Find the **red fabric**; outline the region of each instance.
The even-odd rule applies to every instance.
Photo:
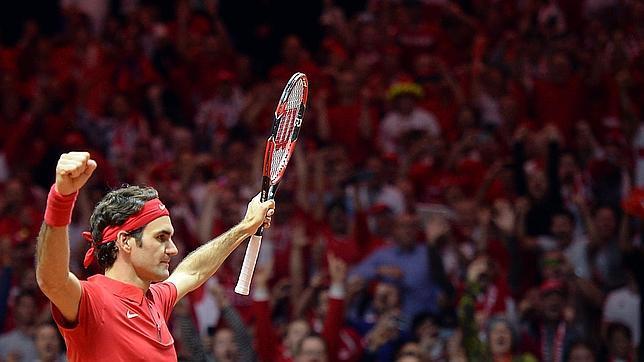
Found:
[[[420,103],[421,107],[435,115],[439,123],[442,135],[446,137],[448,141],[454,142],[458,140],[459,132],[456,125],[459,107],[454,99],[447,99],[444,94],[446,90],[435,87],[431,87],[425,86],[426,99]]]
[[[17,65],[18,51],[14,48],[0,48],[0,69],[4,72],[8,72],[8,73],[17,71]]]
[[[167,326],[167,322],[177,297],[176,287],[171,283],[154,283],[144,295],[143,289],[100,275],[96,275],[85,281],[81,281],[82,290],[79,305],[77,323],[70,323],[66,321],[56,306],[52,304],[52,313],[67,346],[68,361],[125,361],[137,356],[156,361],[176,361],[177,357],[174,345],[174,340]],[[107,342],[110,348],[104,348]]]
[[[624,210],[627,214],[635,216],[640,218],[644,218],[644,188],[638,188],[633,190],[632,190],[630,194],[623,200],[622,205]]]
[[[128,231],[135,230],[146,225],[157,218],[164,216],[169,216],[169,211],[165,206],[158,198],[154,198],[145,202],[143,208],[137,213],[131,216],[121,225],[107,226],[102,233],[102,240],[98,243],[101,244],[115,240],[119,231],[123,230]]]
[[[84,267],[87,268],[94,261],[95,246],[116,240],[118,232],[123,231],[132,231],[144,226],[156,219],[163,216],[169,216],[169,211],[161,201],[157,198],[145,202],[144,207],[137,213],[129,217],[123,224],[110,226],[105,227],[102,233],[102,240],[99,242],[94,242],[90,232],[84,232],[83,235],[85,239],[89,241],[92,245],[86,254],[83,263]]]
[[[358,103],[354,103],[349,105],[333,105],[329,107],[327,112],[330,131],[330,139],[335,143],[339,143],[344,147],[352,161],[357,162],[363,160],[370,154],[373,149],[372,139],[366,139],[361,135],[360,128],[360,119],[362,112],[362,105]],[[369,122],[373,132],[378,125],[373,111],[369,109]]]
[[[267,236],[270,240],[273,247],[273,263],[272,280],[279,280],[289,276],[290,270],[290,262],[291,246],[292,232],[293,228],[291,227],[293,220],[284,222],[280,225],[276,225],[271,227],[269,235]]]
[[[69,195],[61,195],[55,188],[55,184],[51,186],[48,196],[44,219],[45,223],[51,226],[60,227],[69,225],[71,222],[73,208],[78,195],[78,191]]]
[[[511,257],[507,248],[503,242],[499,240],[494,239],[487,241],[487,247],[486,252],[490,257],[496,263],[500,270],[500,273],[506,275],[509,273],[510,263],[510,259]]]
[[[328,302],[328,310],[324,322],[324,327],[321,333],[327,344],[329,359],[330,362],[341,361],[348,361],[355,362],[359,360],[362,352],[361,339],[357,332],[344,326],[344,309],[345,303],[343,299],[329,297]]]
[[[580,111],[583,105],[583,89],[581,80],[577,77],[572,77],[567,82],[560,84],[543,80],[535,80],[534,85],[535,109],[537,113],[537,119],[540,125],[552,124],[557,127],[566,139],[572,138],[573,127],[580,118]]]
[[[544,294],[552,292],[564,292],[566,288],[565,284],[561,280],[555,279],[548,279],[543,282],[539,287],[540,293]]]
[[[344,318],[344,300],[340,299],[330,298],[328,300],[328,308],[327,315],[324,321],[324,326],[322,334],[327,344],[329,359],[330,362],[338,361],[338,352],[340,345],[340,330],[341,330]]]
[[[321,225],[319,231],[319,233],[326,243],[326,253],[330,253],[340,258],[349,264],[353,264],[358,262],[362,256],[357,243],[353,236],[347,236],[337,235],[326,225]]]
[[[255,318],[255,338],[256,346],[255,346],[259,360],[263,362],[284,361],[289,360],[284,358],[284,350],[274,331],[270,317],[270,307],[268,301],[253,301],[253,305],[252,307]]]
[[[409,171],[409,177],[413,185],[420,202],[442,203],[445,195],[444,191],[451,186],[462,186],[464,180],[444,169],[436,165],[432,164],[432,160],[424,159],[412,164]]]
[[[506,300],[506,296],[499,295],[499,290],[492,284],[485,293],[479,296],[476,301],[475,306],[476,312],[484,314],[488,318],[496,314],[505,313],[506,310],[505,305]]]
[[[486,171],[485,165],[480,161],[472,159],[464,159],[459,162],[456,170],[463,185],[463,189],[466,195],[473,197],[479,189],[482,180],[484,179]]]
[[[377,235],[374,234],[370,231],[368,223],[367,216],[364,212],[357,212],[355,216],[354,237],[360,251],[360,261],[365,258],[373,252],[386,244],[386,241]]]

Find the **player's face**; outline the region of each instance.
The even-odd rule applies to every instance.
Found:
[[[149,223],[143,230],[141,247],[136,246],[132,248],[131,260],[137,274],[143,280],[154,282],[165,280],[169,275],[169,265],[171,257],[179,253],[172,239],[174,232],[169,216],[162,216]]]

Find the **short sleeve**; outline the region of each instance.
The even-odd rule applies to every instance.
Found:
[[[163,317],[167,322],[169,318],[177,299],[177,288],[173,283],[169,282],[163,282],[154,284],[149,288],[154,297],[155,303],[157,307],[163,314]]]
[[[100,323],[105,298],[102,298],[100,288],[86,281],[81,281],[81,294],[79,302],[78,316],[76,321],[71,322],[66,320],[58,308],[51,302],[52,315],[54,320],[59,327],[71,334],[81,334],[88,330],[91,330]]]

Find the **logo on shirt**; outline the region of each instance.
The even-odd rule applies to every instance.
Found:
[[[127,318],[130,319],[134,318],[139,316],[139,314],[135,313],[132,312],[128,310],[126,313]]]
[[[161,210],[163,210],[167,207],[163,204],[159,204],[159,209]]]

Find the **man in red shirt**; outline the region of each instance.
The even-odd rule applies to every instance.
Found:
[[[249,202],[246,214],[242,221],[220,236],[200,247],[185,258],[170,276],[169,261],[178,251],[172,240],[174,231],[168,211],[158,198],[157,191],[150,187],[130,186],[111,191],[97,205],[90,219],[91,233],[84,233],[92,245],[85,257],[85,267],[89,266],[95,257],[106,273],[81,281],[69,271],[69,247],[68,228],[74,203],[79,190],[87,181],[98,165],[87,152],[72,152],[61,155],[56,168],[56,181],[49,193],[43,225],[38,239],[36,260],[38,285],[51,301],[54,318],[65,339],[69,361],[131,361],[135,360],[177,361],[173,340],[166,323],[174,306],[179,299],[198,287],[213,275],[229,254],[261,225],[269,226],[274,209],[274,201],[260,202],[258,196]]]

